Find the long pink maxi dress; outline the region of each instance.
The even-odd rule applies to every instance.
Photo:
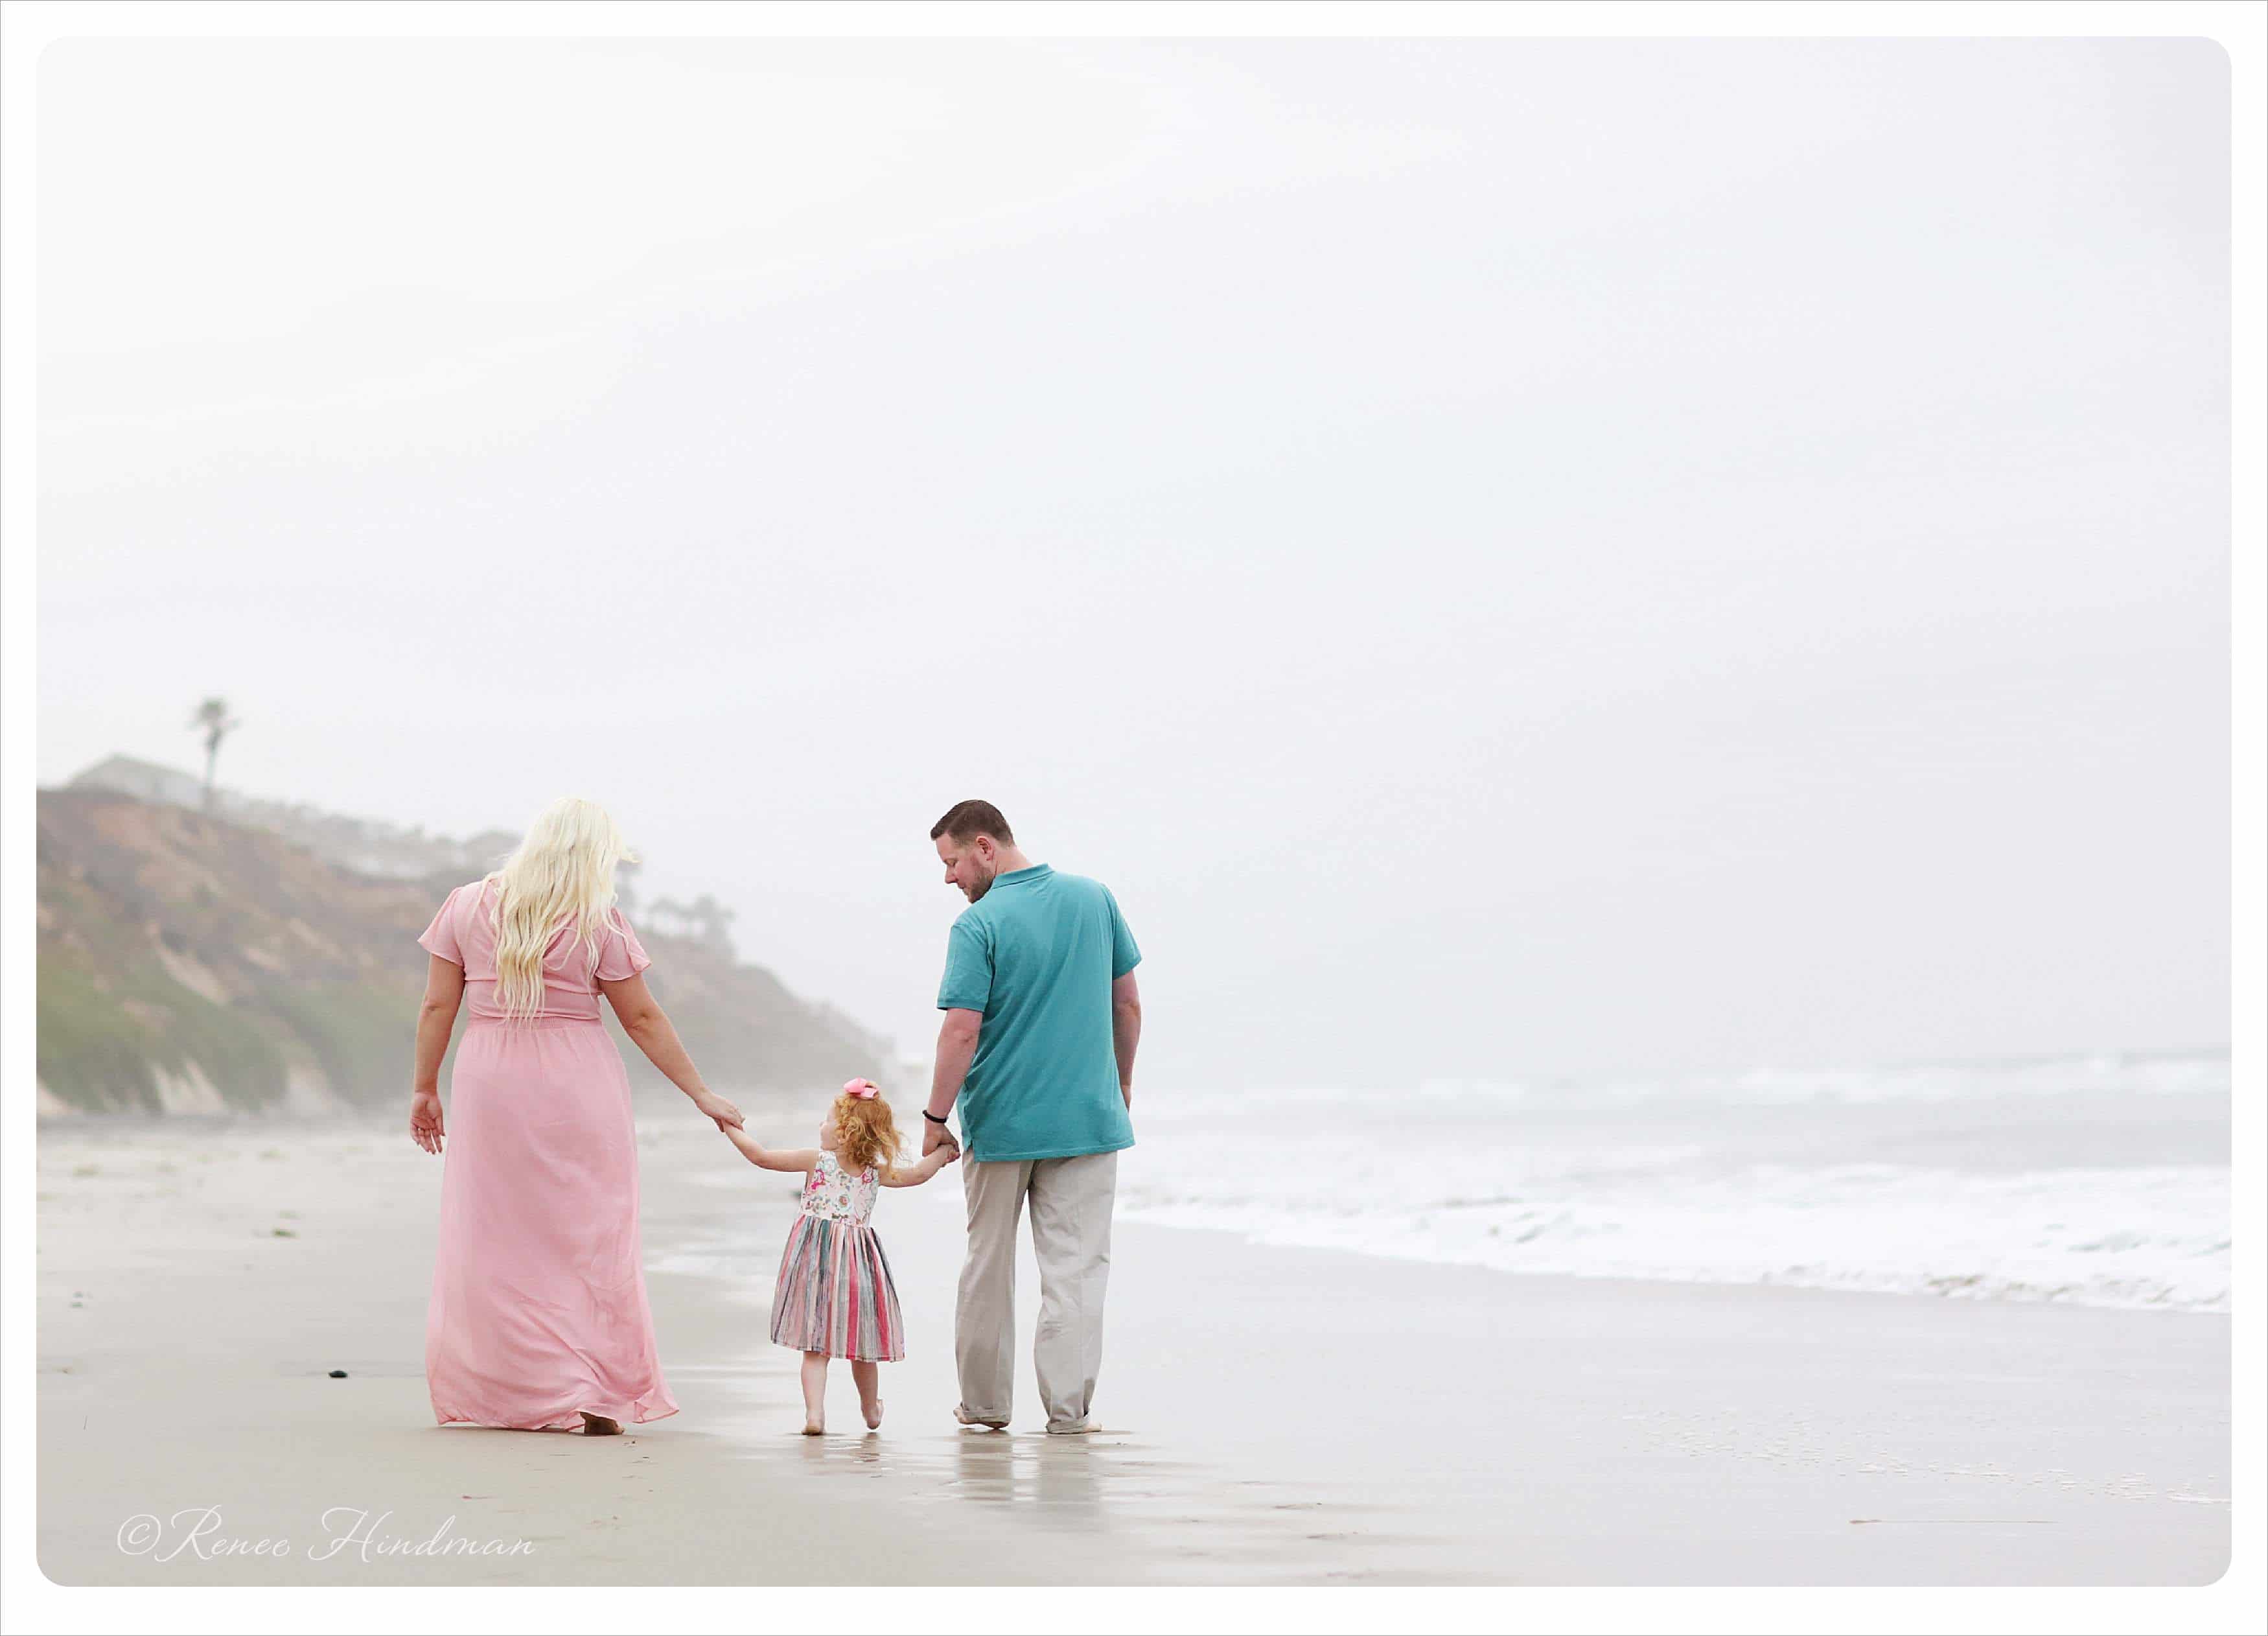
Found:
[[[453,889],[419,941],[426,950],[464,967],[467,1021],[452,1071],[438,1252],[427,1315],[426,1370],[436,1421],[526,1429],[577,1427],[584,1411],[634,1423],[678,1412],[660,1367],[643,1275],[637,1154],[628,1074],[601,1020],[596,979],[627,979],[652,963],[619,910],[612,911],[593,973],[571,927],[563,927],[545,953],[543,1013],[532,1022],[507,1021],[497,1006],[493,884],[477,881]]]

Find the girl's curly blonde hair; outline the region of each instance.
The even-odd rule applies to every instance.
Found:
[[[864,1098],[846,1092],[837,1095],[831,1112],[837,1129],[836,1162],[854,1175],[871,1164],[878,1167],[885,1176],[894,1174],[902,1144],[891,1109],[880,1094]]]

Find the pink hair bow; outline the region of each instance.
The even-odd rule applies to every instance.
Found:
[[[873,1099],[879,1094],[878,1088],[873,1082],[864,1079],[854,1079],[845,1083],[843,1089],[844,1094],[861,1099]]]

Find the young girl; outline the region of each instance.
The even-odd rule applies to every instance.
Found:
[[[868,1224],[880,1186],[910,1187],[924,1183],[960,1155],[957,1146],[943,1146],[908,1169],[895,1166],[901,1143],[889,1107],[870,1080],[852,1080],[835,1100],[821,1126],[818,1149],[768,1150],[739,1128],[719,1127],[754,1164],[770,1170],[809,1173],[802,1195],[802,1213],[791,1231],[779,1270],[772,1308],[770,1339],[802,1352],[801,1382],[806,1408],[805,1435],[822,1435],[824,1392],[831,1357],[849,1358],[867,1428],[879,1429],[883,1413],[876,1363],[904,1357],[899,1301],[879,1238]]]

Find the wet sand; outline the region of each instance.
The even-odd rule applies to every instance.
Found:
[[[794,1355],[765,1340],[766,1303],[794,1191],[676,1110],[644,1118],[643,1230],[659,1345],[681,1413],[608,1439],[435,1426],[422,1381],[423,1328],[441,1165],[385,1125],[57,1121],[41,1126],[39,1154],[40,1565],[60,1584],[2205,1584],[2229,1559],[2229,1319],[2220,1315],[2120,1311],[1777,1289],[1557,1279],[1249,1244],[1223,1234],[1121,1223],[1116,1239],[1097,1437],[1045,1437],[1028,1371],[1036,1283],[1025,1247],[1018,1421],[1006,1434],[954,1426],[950,1329],[961,1209],[958,1174],[884,1196],[876,1216],[904,1301],[910,1357],[882,1370],[886,1426],[867,1434],[838,1364],[827,1438],[802,1438]],[[784,1143],[808,1120],[751,1109],[751,1127]]]

